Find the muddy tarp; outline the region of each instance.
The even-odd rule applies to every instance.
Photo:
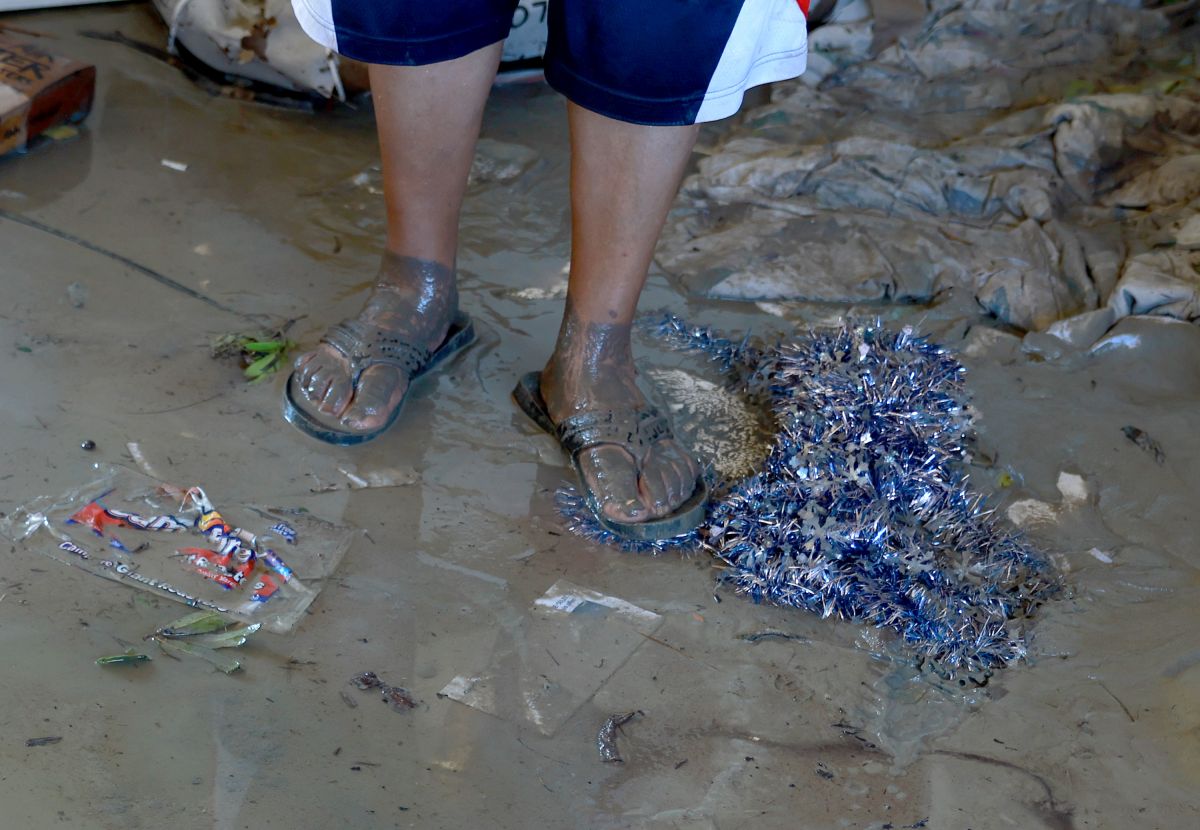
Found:
[[[707,153],[685,186],[659,250],[659,263],[691,290],[721,299],[938,302],[957,296],[1019,330],[1044,330],[1057,321],[1108,307],[1115,318],[1137,312],[1197,317],[1197,210],[1200,200],[1200,85],[1196,69],[1199,38],[1190,17],[1129,2],[1072,0],[1016,5],[1000,0],[935,2],[918,33],[830,75],[817,86],[801,81],[778,85],[769,104],[754,111]]]

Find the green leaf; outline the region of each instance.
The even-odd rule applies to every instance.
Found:
[[[283,351],[288,347],[285,341],[271,340],[273,341],[249,341],[242,343],[241,347],[245,351],[257,353],[270,353]]]
[[[248,638],[261,628],[261,622],[246,626],[240,625],[219,633],[200,635],[189,639],[188,642],[213,649],[229,648],[242,646]]]
[[[227,629],[234,623],[218,612],[209,610],[196,612],[177,619],[158,629],[156,634],[171,639],[211,633]]]
[[[279,352],[273,352],[258,359],[245,368],[244,373],[245,376],[252,379],[257,378],[271,370],[273,364],[279,359]]]
[[[242,667],[239,660],[223,656],[211,648],[193,644],[187,640],[174,640],[155,637],[154,639],[164,651],[198,657],[205,660],[226,674],[230,674]]]
[[[149,655],[137,653],[131,648],[122,654],[102,657],[96,660],[97,665],[134,665],[152,660]]]

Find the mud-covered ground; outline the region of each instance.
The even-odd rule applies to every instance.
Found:
[[[1099,349],[1032,351],[961,304],[863,305],[734,302],[689,295],[664,274],[653,274],[642,308],[669,307],[695,321],[764,334],[860,314],[913,325],[961,352],[980,424],[973,477],[1065,570],[1068,594],[1042,609],[1028,662],[1000,672],[984,687],[946,685],[916,675],[876,631],[753,603],[715,587],[708,559],[624,555],[563,534],[551,498],[566,474],[555,445],[524,422],[507,397],[515,377],[544,360],[558,321],[568,249],[563,101],[539,84],[498,89],[489,106],[479,176],[464,209],[461,260],[463,303],[476,319],[481,341],[415,395],[401,424],[367,449],[332,449],[307,440],[279,419],[280,377],[252,386],[208,354],[213,336],[295,317],[292,337],[311,344],[328,323],[355,311],[374,268],[382,225],[370,112],[311,115],[209,96],[164,63],[119,44],[79,36],[90,29],[161,43],[162,31],[148,6],[134,4],[3,18],[53,36],[52,48],[98,64],[98,102],[81,137],[0,161],[0,342],[3,370],[0,511],[87,481],[97,460],[130,464],[129,441],[168,479],[204,485],[215,500],[299,506],[362,529],[337,574],[292,635],[259,634],[240,651],[245,669],[232,676],[161,654],[140,668],[94,665],[181,613],[181,606],[120,587],[5,542],[0,558],[0,827],[171,828],[313,827],[522,828],[1183,828],[1200,822],[1200,614],[1196,515],[1200,329],[1169,317],[1126,317]],[[589,666],[581,703],[549,736],[524,719],[489,715],[438,694],[455,676],[536,666],[545,688],[569,686],[531,611],[534,600],[562,579],[661,615],[632,642],[609,643],[602,629],[572,628],[571,662]],[[685,403],[675,416],[703,453],[721,445],[695,365],[644,343],[645,374]],[[419,707],[399,714],[346,684],[365,668],[412,690]],[[602,764],[594,736],[611,713],[642,710],[618,738],[624,764]],[[405,470],[398,487],[313,493],[347,476]],[[1162,447],[1161,461],[1125,436],[1135,426]],[[495,708],[519,712],[519,688],[500,686]],[[210,304],[155,279],[157,274],[202,294]],[[706,133],[704,147],[718,146],[727,124]],[[770,629],[796,638],[745,639]],[[26,739],[50,736],[62,741],[27,748]]]

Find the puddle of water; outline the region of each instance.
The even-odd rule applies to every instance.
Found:
[[[315,446],[279,421],[280,378],[250,388],[206,357],[209,337],[244,325],[109,260],[0,219],[13,308],[0,316],[6,342],[29,345],[6,362],[6,424],[0,510],[78,484],[94,460],[124,461],[125,443],[136,440],[160,472],[182,480],[220,483],[245,502],[311,497],[314,511],[364,530],[296,633],[249,643],[240,678],[158,656],[150,666],[119,674],[93,664],[176,614],[176,609],[0,549],[0,646],[11,668],[0,677],[9,776],[0,785],[9,821],[33,828],[66,819],[113,827],[291,825],[563,827],[788,827],[802,814],[812,826],[958,826],[965,813],[976,827],[1188,826],[1197,819],[1199,695],[1194,633],[1200,626],[1191,496],[1199,486],[1194,418],[1200,368],[1188,334],[1150,323],[1136,330],[1139,346],[1064,360],[1039,360],[990,340],[966,358],[979,421],[977,487],[991,493],[999,510],[1025,499],[1059,505],[1064,470],[1087,481],[1089,499],[1028,532],[1068,566],[1072,595],[1043,609],[1028,665],[998,674],[984,689],[943,688],[871,653],[888,651],[859,628],[713,593],[713,570],[705,557],[627,557],[562,534],[551,494],[569,476],[553,443],[529,429],[507,399],[514,378],[545,360],[562,310],[559,286],[568,251],[562,102],[544,89],[498,90],[484,128],[490,139],[532,147],[540,160],[514,180],[473,189],[463,215],[462,297],[480,325],[480,344],[418,388],[400,425],[369,448]],[[370,194],[325,194],[377,161],[368,113],[317,119],[204,96],[167,68],[112,44],[77,38],[78,28],[117,29],[148,39],[159,35],[146,9],[136,6],[33,15],[27,25],[59,33],[64,47],[102,65],[99,104],[83,140],[0,164],[2,202],[250,312],[306,317],[295,333],[310,343],[328,322],[353,314],[374,270],[382,207]],[[447,683],[492,654],[492,635],[518,627],[537,597],[561,578],[660,614],[664,621],[551,736],[437,696]],[[958,348],[978,313],[959,297],[924,306],[727,303],[681,295],[673,281],[656,272],[641,303],[730,330],[778,331],[853,314],[912,324]],[[734,421],[749,417],[683,359],[642,343],[641,365],[668,405],[689,396]],[[365,699],[352,709],[339,695],[349,677],[368,668],[411,690],[420,705],[405,715]],[[338,469],[415,468],[418,485],[311,494],[317,483],[345,479]],[[687,438],[735,468],[752,464],[753,446],[698,421]],[[613,712],[643,710],[618,736],[624,765],[600,763],[595,732]],[[1164,447],[1162,465],[1123,434],[1133,424]],[[739,636],[770,629],[803,639],[750,642]],[[23,738],[62,735],[57,745],[24,748]],[[71,283],[89,288],[83,308],[70,304]],[[161,168],[163,156],[188,161],[187,174]]]

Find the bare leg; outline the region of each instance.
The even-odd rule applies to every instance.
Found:
[[[499,62],[502,45],[498,43],[454,60],[422,67],[370,66],[370,74],[380,143],[388,223],[387,242],[375,288],[359,318],[431,350],[443,341],[459,303],[454,272],[459,216],[486,100]],[[347,429],[365,431],[379,426],[402,400],[408,381],[394,366],[378,366],[365,371],[357,391],[352,385],[344,357],[330,346],[322,346],[296,360],[298,385],[312,407]]]
[[[631,410],[647,405],[636,385],[630,338],[634,314],[658,238],[696,137],[697,127],[648,127],[613,120],[571,104],[569,110],[572,144],[571,180],[572,228],[572,256],[567,305],[556,348],[542,375],[542,393],[553,421],[591,410]],[[698,465],[676,441],[654,443],[644,458],[635,458],[625,447],[604,444],[581,455],[580,468],[611,518],[621,521],[638,521],[670,514],[694,492]]]

